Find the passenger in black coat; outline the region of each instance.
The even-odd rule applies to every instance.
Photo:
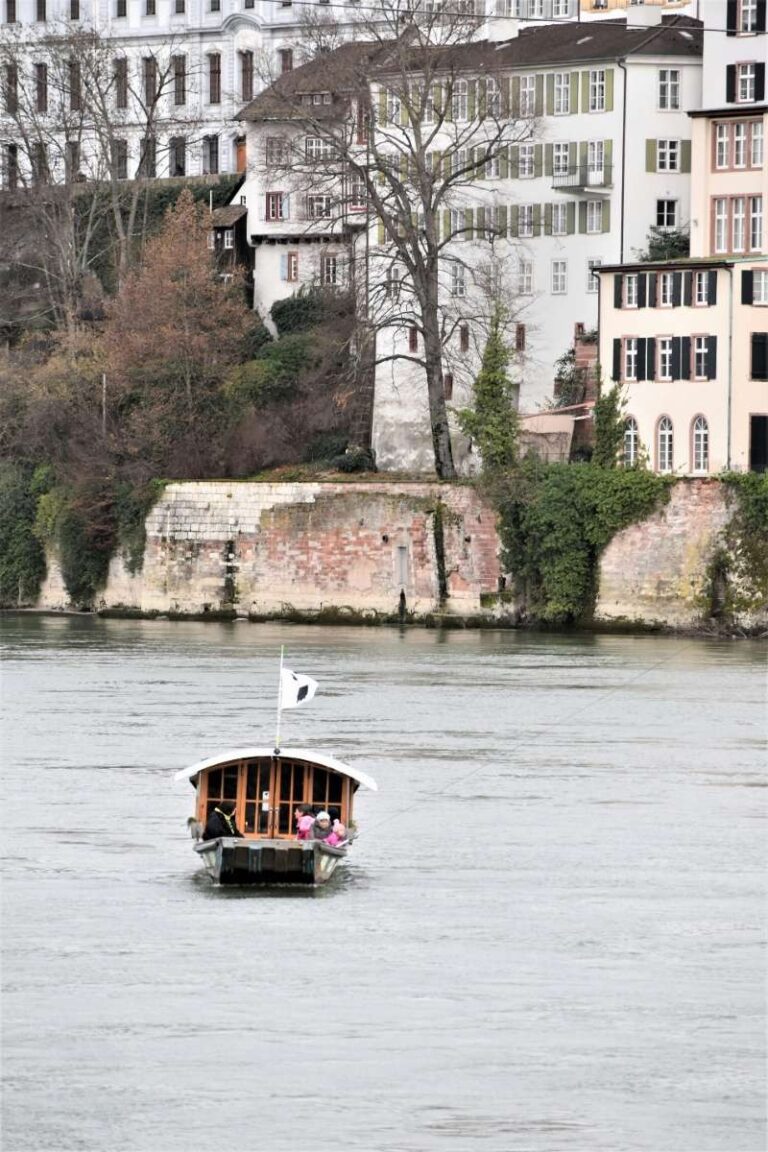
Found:
[[[203,840],[207,841],[222,837],[233,837],[242,838],[243,834],[237,827],[235,819],[235,803],[230,801],[224,801],[213,810],[206,823],[203,833]]]

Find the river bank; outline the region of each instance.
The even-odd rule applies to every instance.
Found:
[[[92,607],[101,615],[156,618],[278,620],[321,623],[394,624],[414,623],[436,627],[517,627],[537,624],[512,573],[502,571],[496,514],[473,486],[414,482],[272,483],[214,481],[168,484],[147,519],[143,563],[138,568],[120,553],[112,559],[106,583]],[[683,480],[672,486],[668,502],[648,517],[617,533],[597,560],[597,592],[591,624],[598,630],[761,634],[768,629],[768,604],[741,603],[731,593],[727,620],[722,614],[724,557],[733,504],[725,485],[715,479]],[[48,572],[35,608],[63,612],[73,606],[54,552],[48,555]]]

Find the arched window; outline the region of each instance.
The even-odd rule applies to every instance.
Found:
[[[662,473],[670,473],[673,469],[673,424],[669,417],[665,416],[659,419],[657,435],[657,449],[658,471]]]
[[[709,469],[709,434],[708,423],[705,417],[698,415],[692,423],[692,443],[693,473],[707,473]]]
[[[453,119],[456,121],[466,121],[468,118],[468,81],[461,79],[456,79],[453,86],[452,107]]]
[[[639,435],[637,422],[632,416],[626,419],[624,428],[623,451],[623,462],[625,467],[632,467],[636,465],[638,460]]]

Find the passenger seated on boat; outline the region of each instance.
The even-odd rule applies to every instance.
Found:
[[[316,816],[311,832],[311,838],[317,840],[326,840],[332,831],[330,816],[327,811],[321,811]]]
[[[203,840],[207,841],[223,837],[236,837],[240,838],[244,835],[237,827],[234,814],[236,805],[234,801],[222,801],[220,805],[213,810],[206,823],[203,833]]]
[[[297,831],[297,839],[302,840],[310,840],[315,818],[313,817],[311,806],[302,803],[295,810],[294,815]]]
[[[326,843],[330,845],[337,846],[346,843],[346,828],[339,820],[335,820],[330,834],[326,839]]]

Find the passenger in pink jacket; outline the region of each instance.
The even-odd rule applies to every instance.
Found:
[[[314,820],[311,809],[308,805],[301,805],[295,809],[294,815],[297,831],[297,840],[307,840],[311,839]]]
[[[325,842],[330,845],[339,846],[346,843],[346,828],[339,820],[334,821],[333,830],[327,838]]]

